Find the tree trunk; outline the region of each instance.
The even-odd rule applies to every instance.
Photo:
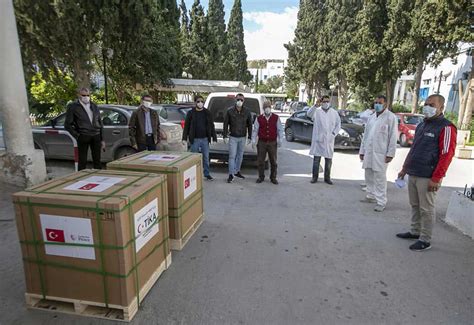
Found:
[[[338,82],[339,82],[338,97],[338,108],[341,109],[346,109],[347,105],[348,97],[348,86],[346,77],[344,74],[340,74]]]
[[[419,96],[419,95],[421,84],[421,77],[422,79],[424,61],[422,57],[418,58],[418,62],[415,74],[415,84],[413,96],[412,108],[411,112],[415,114],[418,108]]]
[[[470,82],[468,82],[466,89],[466,91],[463,91],[463,83],[461,79],[459,79],[458,82],[459,105],[458,118],[457,125],[460,129],[463,122],[464,114],[466,106],[467,97],[470,84]]]
[[[387,103],[387,107],[390,111],[391,110],[394,96],[394,89],[395,85],[394,80],[390,79],[387,79],[385,83],[386,91]]]
[[[88,71],[82,61],[76,60],[74,64],[74,79],[76,83],[79,88],[90,88],[90,82],[89,75]]]
[[[461,126],[461,130],[469,130],[471,122],[474,103],[474,85],[471,78],[468,84],[469,87],[466,88],[466,92],[468,93],[466,103],[464,115]]]

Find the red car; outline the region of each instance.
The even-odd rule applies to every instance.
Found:
[[[404,113],[396,113],[398,121],[398,137],[400,146],[405,147],[411,146],[413,142],[414,137],[416,128],[418,124],[422,122],[424,118],[424,116],[420,114]]]

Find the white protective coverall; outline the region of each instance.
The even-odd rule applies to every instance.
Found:
[[[385,158],[395,156],[397,142],[398,124],[396,116],[386,108],[378,117],[375,112],[369,119],[366,125],[364,134],[360,149],[359,154],[364,155],[362,168],[365,168],[365,178],[367,186],[367,198],[375,199],[378,205],[385,206],[387,202],[387,186],[386,173],[387,165]]]
[[[310,155],[332,159],[334,151],[334,146],[335,138],[340,130],[341,128],[341,121],[338,113],[334,108],[330,108],[326,111],[321,108],[313,106],[307,111],[307,116],[313,120],[312,143],[311,141]]]

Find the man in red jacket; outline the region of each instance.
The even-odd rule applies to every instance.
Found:
[[[258,183],[262,183],[265,177],[264,168],[265,170],[265,161],[267,153],[268,153],[271,168],[270,179],[273,184],[279,184],[276,178],[277,174],[277,147],[280,147],[283,139],[283,128],[279,116],[271,112],[271,105],[269,101],[264,102],[264,114],[258,116],[254,123],[252,135],[252,147],[257,146],[257,153],[259,177],[256,182]],[[257,141],[257,136],[258,138],[258,144]]]
[[[398,179],[403,179],[405,175],[409,175],[408,187],[409,199],[412,210],[412,220],[410,232],[396,234],[397,238],[408,239],[418,240],[408,248],[415,251],[423,251],[432,248],[430,244],[435,217],[435,204],[436,194],[439,188],[454,155],[456,144],[457,132],[456,128],[443,114],[445,99],[440,95],[432,95],[427,98],[423,107],[424,121],[417,126],[412,146],[406,158],[402,169],[398,175]]]

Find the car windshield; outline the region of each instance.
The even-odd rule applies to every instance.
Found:
[[[423,122],[423,116],[415,115],[410,116],[405,115],[403,118],[404,120],[404,124],[414,125],[418,125],[419,123]]]
[[[218,123],[224,123],[224,116],[227,109],[235,105],[235,101],[234,97],[212,97],[207,107],[213,115],[214,121]],[[245,98],[244,105],[246,107],[254,114],[251,115],[259,115],[260,113],[259,100],[252,98]]]

